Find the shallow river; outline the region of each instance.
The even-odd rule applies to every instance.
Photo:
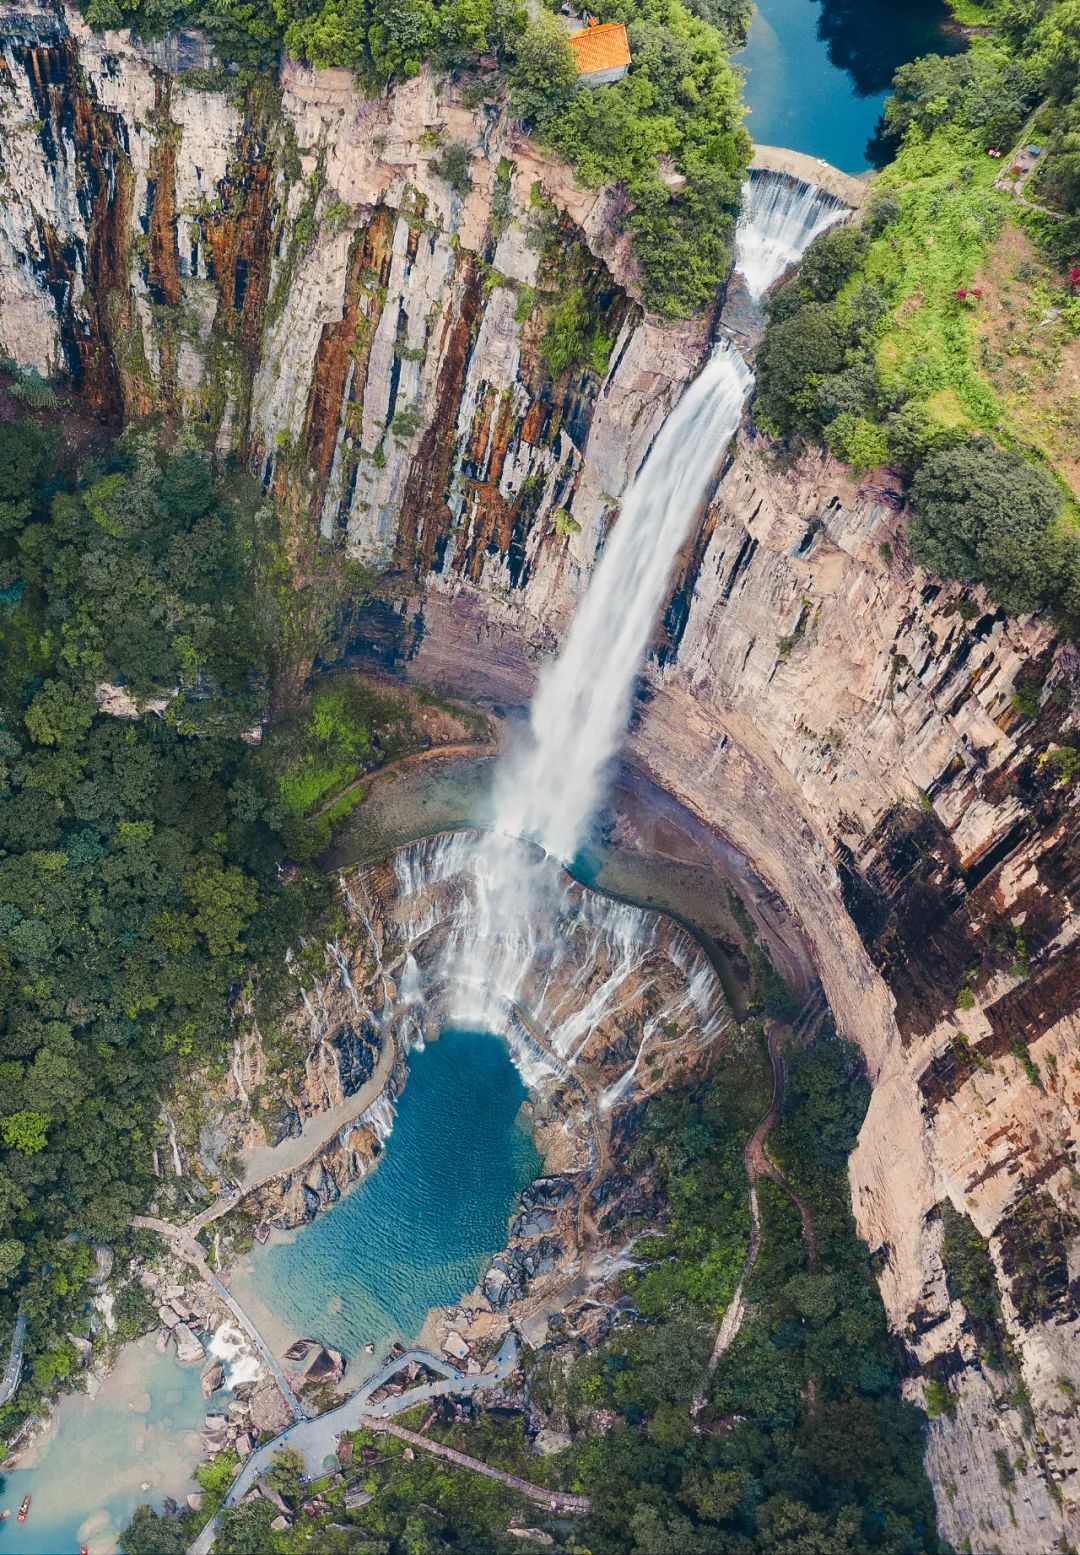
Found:
[[[85,1542],[94,1555],[114,1548],[115,1538],[137,1505],[170,1495],[180,1501],[193,1485],[189,1475],[199,1456],[199,1436],[207,1406],[199,1384],[199,1367],[180,1367],[171,1355],[158,1354],[150,1338],[126,1347],[95,1398],[70,1394],[60,1404],[53,1428],[37,1444],[29,1467],[7,1473],[0,1501],[13,1515],[0,1526],[0,1555],[74,1555]],[[34,1497],[26,1524],[18,1525],[14,1514],[27,1491]]]

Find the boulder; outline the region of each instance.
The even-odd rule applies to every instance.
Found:
[[[179,1315],[169,1304],[163,1304],[158,1307],[158,1314],[161,1324],[168,1329],[174,1328],[181,1320]]]
[[[170,1339],[170,1329],[162,1327],[157,1330],[155,1334],[155,1347],[158,1353],[164,1354],[168,1350]]]
[[[289,1519],[283,1514],[279,1514],[270,1522],[269,1526],[272,1531],[279,1532],[287,1530],[291,1525]]]
[[[445,1354],[458,1361],[465,1360],[469,1354],[469,1348],[461,1335],[456,1330],[451,1330],[443,1341],[442,1348]]]
[[[209,1397],[223,1387],[225,1382],[225,1375],[224,1368],[220,1362],[214,1361],[201,1374],[200,1383],[204,1396]],[[234,1405],[230,1404],[230,1415]]]
[[[198,1340],[187,1325],[178,1321],[172,1329],[175,1338],[177,1358],[181,1363],[188,1364],[200,1362],[204,1359],[205,1354],[202,1343]]]
[[[189,1493],[186,1498],[188,1509],[193,1512],[198,1512],[202,1510],[205,1498],[205,1494],[201,1491]]]
[[[533,1452],[541,1456],[547,1456],[563,1451],[572,1445],[572,1439],[568,1434],[545,1428],[538,1433],[532,1445]]]
[[[345,1357],[339,1352],[328,1347],[319,1346],[315,1354],[305,1367],[305,1377],[308,1382],[317,1383],[329,1382],[336,1385],[344,1376],[346,1365]]]

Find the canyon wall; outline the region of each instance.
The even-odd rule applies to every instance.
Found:
[[[185,413],[221,452],[234,451],[313,528],[381,572],[383,651],[409,673],[474,698],[521,705],[564,630],[633,471],[708,343],[705,325],[665,325],[642,316],[613,196],[582,191],[494,109],[468,110],[424,75],[377,103],[358,97],[345,74],[284,67],[280,92],[239,94],[205,84],[214,64],[197,38],[137,49],[122,34],[91,35],[71,12],[31,4],[0,12],[3,206],[0,210],[0,346],[23,363],[65,373],[99,414]],[[904,545],[901,499],[884,471],[861,483],[820,455],[782,464],[747,424],[686,547],[634,711],[630,758],[742,850],[802,926],[840,1030],[863,1047],[876,1087],[851,1171],[855,1216],[873,1252],[890,1321],[909,1354],[912,1390],[944,1382],[954,1402],[932,1422],[928,1460],[946,1536],[1021,1554],[1080,1537],[1078,1231],[1075,1191],[1080,1005],[1077,792],[1045,757],[1075,739],[1077,654],[1036,621],[1007,621],[976,591],[941,585],[915,567]],[[987,1235],[1016,1362],[1010,1378],[988,1364],[941,1256],[946,1200]],[[581,285],[612,344],[606,368],[547,370],[540,345],[553,310],[572,284]],[[472,148],[472,189],[456,195],[432,166],[451,139]]]

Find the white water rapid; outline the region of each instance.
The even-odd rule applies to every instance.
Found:
[[[774,282],[791,266],[797,263],[812,240],[824,230],[849,216],[848,206],[819,188],[788,176],[767,171],[752,171],[744,185],[742,211],[736,233],[735,269],[741,274],[752,297],[759,300]]]

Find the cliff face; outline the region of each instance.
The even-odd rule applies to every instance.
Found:
[[[1079,1432],[1072,1391],[1079,1383],[1075,1175],[1080,1089],[1075,1063],[1080,1024],[1077,795],[1042,758],[1053,746],[1075,740],[1077,654],[1034,621],[1007,622],[976,592],[936,583],[913,564],[902,540],[902,516],[884,475],[858,487],[835,462],[810,456],[784,471],[746,427],[675,586],[631,735],[631,757],[690,809],[731,839],[793,912],[809,945],[840,1031],[861,1043],[874,1081],[873,1100],[851,1166],[855,1218],[874,1253],[887,1310],[918,1377],[948,1382],[958,1407],[933,1421],[928,1466],[937,1488],[942,1531],[959,1545],[976,1530],[1004,1551],[1043,1549],[1077,1526]],[[416,673],[508,699],[532,682],[543,639],[528,636],[506,600],[460,585],[428,594]],[[940,1205],[947,1199],[986,1236],[1023,1385],[984,1364],[971,1321],[945,1275]]]
[[[3,203],[0,207],[0,343],[22,362],[64,369],[102,414],[180,411],[204,422],[220,450],[233,449],[326,534],[387,573],[389,650],[415,675],[466,695],[520,704],[567,624],[624,491],[674,396],[702,359],[704,327],[656,325],[635,306],[633,261],[611,234],[608,197],[583,192],[492,112],[467,110],[421,77],[377,104],[357,97],[344,74],[286,67],[281,90],[236,102],[184,72],[213,65],[195,38],[152,51],[88,33],[74,14],[29,4],[0,14]],[[1006,622],[976,592],[938,585],[911,563],[887,475],[858,486],[836,464],[813,457],[782,469],[746,429],[682,558],[631,731],[631,759],[742,850],[802,925],[840,1029],[863,1047],[876,1087],[851,1172],[855,1213],[876,1258],[888,1313],[920,1379],[946,1380],[958,1407],[933,1421],[929,1459],[945,1535],[1020,1553],[1080,1535],[1077,1425],[1070,1390],[1080,1387],[1075,1184],[1080,1000],[1077,795],[1042,758],[1054,744],[1075,744],[1077,655],[1032,621]],[[941,1253],[946,1199],[985,1233],[1025,1391],[987,1365]],[[559,295],[581,284],[613,342],[607,371],[547,373],[539,345]],[[451,139],[473,148],[471,191],[457,197],[431,166]]]
[[[551,515],[570,507],[591,555],[612,505],[705,346],[703,327],[657,328],[633,304],[633,257],[612,231],[611,196],[577,189],[570,168],[544,159],[495,109],[466,110],[424,75],[375,103],[355,93],[348,72],[284,67],[280,92],[205,89],[210,60],[197,38],[151,49],[131,46],[126,33],[92,34],[74,10],[34,3],[1,11],[0,114],[5,201],[0,220],[0,345],[23,363],[67,373],[87,403],[104,415],[180,412],[206,424],[221,451],[236,450],[263,478],[363,561],[425,574],[434,566],[511,585],[565,568],[564,550],[545,551]],[[538,352],[552,309],[576,282],[611,343],[609,370],[600,375],[569,367],[551,381]],[[457,195],[432,166],[452,141],[472,154],[469,193]]]

